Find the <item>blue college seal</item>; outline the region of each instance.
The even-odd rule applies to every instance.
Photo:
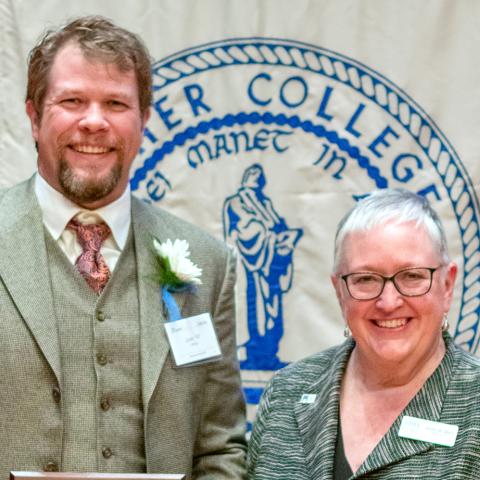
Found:
[[[332,288],[327,283],[332,260],[333,233],[340,216],[359,198],[378,188],[405,187],[426,196],[446,221],[451,250],[463,273],[458,284],[450,321],[456,342],[471,352],[480,353],[480,300],[479,203],[468,174],[456,152],[437,125],[408,94],[379,73],[357,61],[320,47],[281,39],[251,38],[220,41],[182,51],[154,64],[154,114],[145,133],[141,154],[136,161],[131,181],[132,190],[151,203],[161,205],[202,226],[237,249],[240,262],[238,292],[239,321],[238,338],[240,359],[247,400],[256,404],[264,384],[276,368],[340,341],[341,323]]]

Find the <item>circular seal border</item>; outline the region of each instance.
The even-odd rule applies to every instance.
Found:
[[[448,194],[459,228],[463,251],[464,271],[461,308],[454,335],[458,342],[471,351],[476,351],[480,343],[479,323],[480,307],[476,285],[480,276],[480,263],[476,258],[479,248],[479,205],[469,174],[452,146],[430,116],[404,91],[382,75],[358,61],[324,48],[298,41],[274,38],[249,37],[224,40],[209,43],[183,50],[155,63],[152,69],[154,77],[154,90],[158,91],[175,82],[191,75],[213,69],[237,65],[279,65],[293,67],[324,76],[352,88],[367,99],[374,102],[406,129],[424,153],[439,175]],[[381,176],[378,168],[370,165],[368,157],[361,155],[358,147],[350,145],[347,139],[339,137],[335,131],[329,131],[322,125],[315,125],[309,120],[301,120],[297,115],[289,116],[263,112],[243,112],[200,122],[194,127],[190,126],[183,132],[178,133],[170,140],[164,141],[132,176],[131,187],[134,192],[152,169],[177,147],[182,146],[189,140],[225,126],[262,123],[284,125],[299,128],[318,137],[325,137],[356,160],[374,181],[378,188],[388,187],[388,180]]]

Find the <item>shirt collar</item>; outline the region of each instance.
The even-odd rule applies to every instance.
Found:
[[[72,202],[55,189],[37,172],[35,179],[35,192],[43,217],[43,223],[56,242],[59,239],[71,218],[83,211],[88,211]],[[131,204],[130,187],[128,184],[127,187],[122,195],[115,201],[105,206],[93,211],[97,214],[107,223],[111,230],[116,243],[120,249],[124,248],[126,243],[131,221]]]

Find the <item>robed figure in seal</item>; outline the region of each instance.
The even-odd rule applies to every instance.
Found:
[[[261,165],[253,164],[245,170],[240,187],[236,193],[226,199],[223,212],[224,234],[226,239],[236,246],[246,275],[247,295],[247,322],[249,338],[244,346],[248,357],[240,363],[242,368],[275,370],[285,365],[278,357],[279,343],[283,335],[283,296],[292,286],[294,250],[303,233],[302,229],[290,229],[285,220],[276,211],[271,200],[264,192],[266,181],[265,173]]]

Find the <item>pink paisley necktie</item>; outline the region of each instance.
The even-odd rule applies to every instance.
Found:
[[[66,227],[76,232],[78,241],[83,251],[76,260],[75,264],[79,272],[84,278],[92,289],[99,295],[103,290],[109,279],[110,275],[110,271],[100,251],[102,245],[106,238],[110,235],[111,231],[107,224],[103,223],[83,224],[74,218],[72,218]]]

